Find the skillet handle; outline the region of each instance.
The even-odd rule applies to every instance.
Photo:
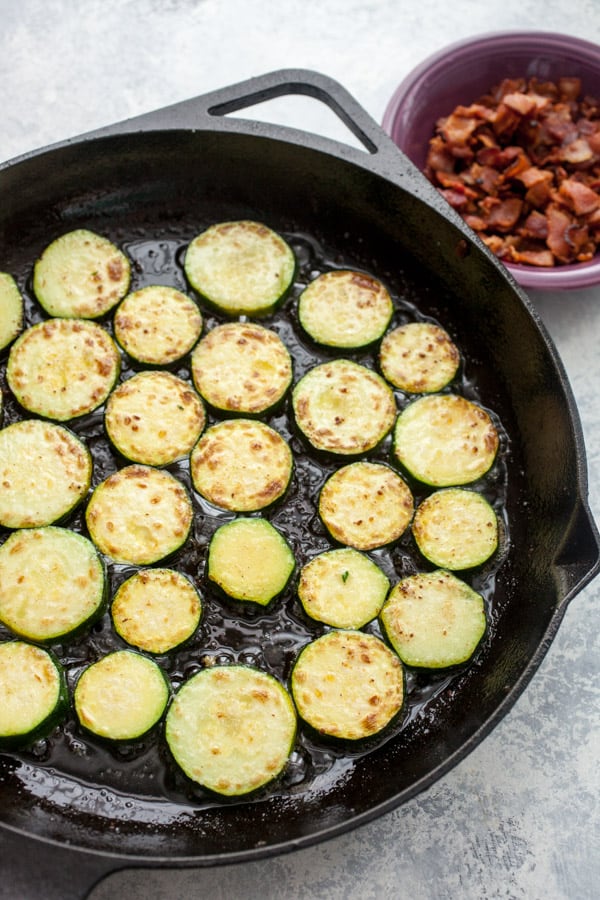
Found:
[[[563,598],[562,602],[563,607],[594,578],[600,570],[600,536],[590,510],[586,503],[581,502],[576,507],[561,549],[555,562],[561,577]]]

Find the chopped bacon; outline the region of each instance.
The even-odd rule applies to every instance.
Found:
[[[581,97],[581,80],[575,76],[559,78],[557,83],[531,78],[504,79],[478,100],[468,105],[459,105],[447,116],[440,119],[429,145],[426,173],[447,200],[499,258],[526,265],[547,266],[583,261],[592,258],[600,241],[600,100],[587,96]]]

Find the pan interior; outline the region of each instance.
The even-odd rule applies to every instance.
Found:
[[[540,657],[540,646],[557,623],[557,608],[568,584],[555,562],[577,510],[579,465],[570,404],[562,376],[540,330],[503,273],[440,212],[379,175],[330,154],[260,136],[216,132],[160,131],[78,142],[28,158],[0,172],[2,269],[15,275],[27,301],[28,325],[43,318],[31,292],[32,263],[53,238],[72,228],[87,227],[116,241],[133,259],[133,288],[163,283],[187,290],[182,263],[185,246],[200,230],[219,220],[250,218],[266,223],[289,239],[299,263],[295,287],[282,309],[263,322],[277,331],[292,350],[295,381],[320,356],[302,335],[295,319],[295,298],[307,282],[326,268],[358,268],[381,278],[394,296],[397,322],[410,318],[434,319],[448,330],[464,357],[458,389],[493,412],[501,429],[502,451],[484,486],[503,512],[505,535],[496,560],[465,577],[487,598],[490,627],[475,661],[465,668],[437,675],[408,673],[409,704],[403,719],[366,747],[338,747],[303,732],[282,781],[245,800],[220,800],[190,786],[173,770],[159,737],[111,748],[81,736],[73,720],[32,751],[0,756],[1,819],[9,827],[85,849],[135,857],[192,858],[199,863],[258,855],[311,842],[345,829],[399,803],[432,782],[474,745],[508,706]],[[274,609],[252,612],[213,599],[202,576],[207,542],[221,519],[194,497],[200,525],[174,562],[203,585],[208,610],[196,640],[168,658],[168,670],[175,686],[199,668],[202,655],[257,664],[286,681],[296,652],[313,634],[291,588]],[[283,409],[270,419],[297,451],[295,482],[287,501],[268,514],[293,540],[298,566],[329,544],[315,514],[314,494],[337,463],[310,460]],[[85,639],[56,648],[73,681],[86,663],[117,645],[107,616]],[[92,414],[72,426],[93,444],[96,484],[119,464],[104,438],[101,414]],[[394,580],[419,568],[409,536],[393,549],[379,552],[381,565]],[[3,384],[7,401],[4,424],[22,415]],[[130,572],[127,567],[112,566],[113,590]],[[177,463],[170,469],[190,485],[187,463]],[[373,350],[347,355],[375,366]],[[389,441],[370,457],[389,462]],[[206,310],[205,331],[221,321]],[[83,529],[81,510],[68,525]],[[186,361],[174,371],[189,377]]]

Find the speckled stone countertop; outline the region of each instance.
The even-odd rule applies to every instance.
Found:
[[[406,898],[413,900],[483,900],[591,900],[600,894],[600,689],[598,685],[600,581],[595,580],[573,600],[546,657],[528,687],[507,716],[469,756],[425,792],[380,819],[326,843],[279,857],[210,869],[138,869],[115,873],[92,889],[91,900],[127,897],[131,900],[177,900],[181,898],[311,900]],[[0,160],[104,125],[282,67],[312,68],[339,80],[378,122],[399,80],[420,60],[448,43],[471,34],[519,28],[562,31],[600,43],[600,5],[597,0],[500,0],[443,2],[439,0],[279,0],[133,0],[0,0]],[[600,519],[600,287],[569,293],[530,294],[562,357],[580,412],[587,448],[592,512]],[[269,117],[344,140],[348,134],[328,109],[310,100],[297,98],[271,104]],[[45,895],[28,893],[26,877],[9,884],[0,877],[0,897],[20,900]],[[0,872],[18,850],[14,839],[0,832]]]

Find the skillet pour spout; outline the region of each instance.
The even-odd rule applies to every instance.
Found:
[[[451,675],[453,701],[448,703],[439,685],[413,707],[400,728],[374,747],[339,755],[324,747],[314,751],[329,762],[326,774],[308,765],[303,781],[279,785],[259,797],[233,803],[184,792],[155,748],[133,760],[99,746],[87,747],[71,721],[61,739],[51,738],[43,756],[0,754],[0,813],[3,874],[13,867],[24,896],[76,898],[104,874],[126,866],[208,866],[256,859],[314,844],[372,820],[426,789],[473,749],[505,715],[534,674],[553,639],[568,603],[600,569],[600,540],[587,502],[587,470],[581,425],[566,373],[543,323],[514,279],[343,87],[325,76],[305,70],[281,70],[36,151],[0,166],[0,235],[4,269],[13,273],[26,298],[28,317],[40,317],[30,293],[31,264],[54,237],[81,226],[107,235],[134,257],[137,283],[150,278],[187,289],[180,260],[187,244],[208,223],[245,218],[261,220],[289,238],[301,258],[298,288],[316,264],[367,270],[388,284],[400,318],[408,312],[442,323],[464,354],[460,389],[493,412],[502,427],[502,448],[494,483],[503,509],[504,541],[494,569],[472,575],[486,593],[492,625],[473,664]],[[328,105],[361,143],[361,149],[295,129],[229,117],[231,113],[274,97],[303,94]],[[284,335],[293,333],[294,293],[276,323]],[[298,353],[296,378],[306,362]],[[240,652],[219,635],[230,653]],[[308,550],[298,543],[299,559]]]

